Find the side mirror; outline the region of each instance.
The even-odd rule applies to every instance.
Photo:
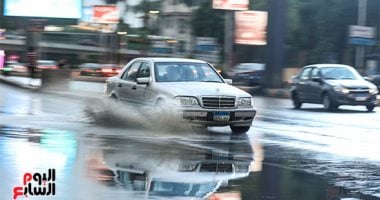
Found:
[[[323,80],[319,77],[312,77],[312,79],[311,80],[315,82],[319,82],[319,83]]]
[[[137,84],[143,84],[148,85],[150,81],[150,78],[148,77],[145,77],[141,78],[137,78]]]
[[[224,80],[227,84],[232,85],[233,83],[232,79],[224,79]]]

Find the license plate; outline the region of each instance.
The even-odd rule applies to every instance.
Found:
[[[367,99],[367,97],[356,97],[355,100],[358,101],[366,101]]]
[[[230,117],[230,113],[228,112],[214,112],[213,119],[215,121],[229,121]]]

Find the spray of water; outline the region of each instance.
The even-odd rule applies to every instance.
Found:
[[[135,128],[140,128],[164,131],[193,130],[193,125],[182,120],[181,113],[172,106],[167,105],[151,106],[137,106],[108,99],[92,99],[87,101],[84,111],[89,120],[93,123],[98,125],[105,126]]]

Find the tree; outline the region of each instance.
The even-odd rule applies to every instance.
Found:
[[[149,12],[153,10],[159,10],[159,9],[161,6],[161,1],[159,0],[143,0],[137,5],[132,7],[133,11],[136,13],[141,13],[143,14],[142,19],[143,17],[143,29],[145,29],[145,31],[149,32],[148,27],[148,22],[150,18],[150,16]]]
[[[202,3],[201,3],[199,8],[193,12],[192,18],[191,20],[191,24],[194,36],[205,37],[213,37],[217,38],[220,43],[222,43],[224,38],[224,12],[221,10],[216,10],[212,9],[211,5],[211,1],[206,1]]]

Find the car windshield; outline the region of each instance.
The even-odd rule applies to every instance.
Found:
[[[351,70],[347,68],[343,67],[327,67],[321,69],[321,73],[323,78],[326,79],[343,80],[341,79],[354,80],[358,80],[360,76],[358,74]]]
[[[205,63],[180,62],[159,62],[155,64],[155,75],[157,82],[217,82],[222,83],[223,81],[217,73],[212,67]]]

